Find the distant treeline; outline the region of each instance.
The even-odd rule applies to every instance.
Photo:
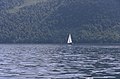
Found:
[[[35,4],[29,3],[23,1],[25,0],[4,0],[0,1],[0,43],[66,43],[68,34],[71,33],[73,38],[74,43],[120,43],[120,1],[118,0],[51,0],[43,2],[39,2]]]

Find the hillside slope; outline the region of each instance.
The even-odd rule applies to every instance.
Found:
[[[120,1],[118,0],[3,0],[1,1],[0,2],[0,43],[65,43],[67,39],[67,34],[71,33],[73,37],[73,41],[76,43],[82,43],[80,42],[87,43],[119,43],[120,37]]]

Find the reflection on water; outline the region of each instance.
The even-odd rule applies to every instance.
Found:
[[[66,45],[0,45],[0,79],[120,79],[120,46],[99,46],[81,45],[74,45],[70,46]]]

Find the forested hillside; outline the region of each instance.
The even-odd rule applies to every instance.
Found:
[[[66,43],[68,34],[71,33],[73,38],[74,43],[120,43],[120,1],[118,0],[0,0],[0,43]]]

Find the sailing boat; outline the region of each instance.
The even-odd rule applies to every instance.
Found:
[[[70,33],[69,35],[67,43],[69,44],[72,44],[72,37]]]

